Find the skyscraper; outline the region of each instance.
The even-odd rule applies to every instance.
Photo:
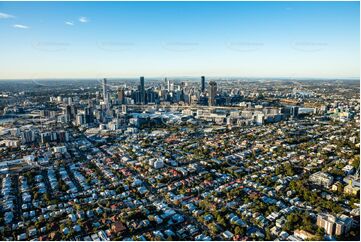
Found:
[[[140,102],[141,104],[145,104],[145,92],[144,81],[144,77],[140,77],[140,84],[139,88],[140,94]]]
[[[201,92],[204,93],[205,91],[205,77],[203,76],[201,76]]]
[[[297,117],[299,113],[299,107],[297,106],[292,106],[291,109],[291,116],[293,117]]]
[[[73,118],[71,110],[71,106],[69,105],[68,104],[65,108],[64,113],[67,118],[68,122],[69,121]]]
[[[124,88],[120,87],[119,89],[118,87],[118,94],[117,92],[118,96],[118,99],[120,103],[120,104],[124,104],[124,97],[125,93],[124,92]]]
[[[209,81],[208,94],[208,102],[209,106],[214,106],[215,104],[215,97],[217,93],[217,83],[215,81],[211,81],[210,83]]]
[[[126,105],[122,105],[122,113],[125,113],[126,115],[127,111],[127,106]]]
[[[170,80],[167,80],[167,88],[168,92],[169,92],[171,88],[171,84]]]
[[[104,77],[103,82],[103,98],[104,102],[108,107],[108,98],[107,85],[107,81]]]
[[[85,123],[93,123],[94,120],[93,111],[90,107],[86,107],[84,110],[85,116]]]

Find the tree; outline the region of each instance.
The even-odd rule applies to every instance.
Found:
[[[293,176],[295,173],[292,166],[290,165],[292,164],[287,163],[284,168],[285,168],[286,174],[289,176]]]
[[[237,226],[236,227],[234,231],[235,235],[237,235],[241,236],[245,235],[246,231],[247,230],[243,227]]]
[[[49,204],[50,200],[50,198],[49,193],[48,195],[47,193],[43,195],[43,198],[46,203]]]
[[[353,159],[352,166],[356,169],[358,169],[360,164],[360,155],[355,155]]]
[[[271,234],[269,229],[268,227],[265,231],[265,240],[267,241],[271,241],[272,239]]]
[[[218,230],[215,224],[213,223],[212,223],[208,225],[208,227],[210,231],[212,234],[216,234],[218,231]]]
[[[217,217],[217,222],[225,227],[226,225],[224,218],[219,215]]]

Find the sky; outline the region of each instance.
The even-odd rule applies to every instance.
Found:
[[[142,76],[156,77],[199,76],[277,77],[296,78],[300,77],[317,78],[358,78],[360,70],[360,29],[359,2],[0,2],[0,79],[67,78],[133,77]]]

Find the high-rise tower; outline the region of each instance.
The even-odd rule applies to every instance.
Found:
[[[108,100],[109,102],[108,97],[107,85],[107,81],[104,77],[103,81],[102,86],[103,84],[103,99],[104,103],[108,106]]]
[[[204,93],[205,91],[205,77],[203,76],[201,76],[201,92]]]
[[[211,81],[210,83],[209,81],[208,94],[208,102],[209,106],[214,106],[215,104],[215,97],[217,93],[217,83],[215,81]]]
[[[168,92],[172,91],[170,90],[171,88],[171,84],[170,80],[167,80],[167,88]]]
[[[121,103],[119,104],[124,104],[125,94],[124,88],[120,87],[120,89],[119,87],[117,93],[118,97],[118,101]]]
[[[144,77],[140,77],[140,84],[139,88],[140,94],[140,102],[141,104],[145,104],[145,92],[144,81]]]

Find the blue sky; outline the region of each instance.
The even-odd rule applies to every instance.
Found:
[[[360,55],[359,42],[360,31],[359,2],[0,2],[0,54],[0,79],[12,78],[117,77],[156,76],[229,76],[252,77],[317,77],[342,78],[359,77]]]

